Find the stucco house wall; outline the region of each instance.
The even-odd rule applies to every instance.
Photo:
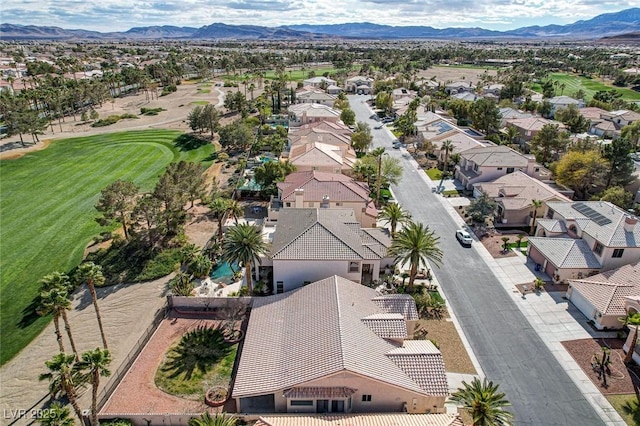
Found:
[[[380,264],[379,260],[362,261],[354,260],[358,265],[358,272],[349,272],[349,265],[350,261],[342,260],[327,260],[319,261],[297,260],[281,260],[275,259],[273,262],[273,276],[274,288],[280,280],[283,284],[285,292],[301,287],[306,282],[314,282],[335,275],[360,283],[361,281],[362,263],[367,263],[374,264],[374,279],[378,279]]]

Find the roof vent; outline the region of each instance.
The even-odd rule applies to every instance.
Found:
[[[624,225],[624,230],[627,232],[633,232],[636,224],[638,223],[638,219],[630,216],[625,216]]]

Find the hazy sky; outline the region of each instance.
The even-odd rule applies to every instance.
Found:
[[[323,23],[368,22],[392,25],[429,25],[437,28],[454,27],[479,27],[490,29],[503,30],[532,25],[563,24],[591,18],[601,13],[616,12],[638,5],[638,0],[387,0],[147,0],[0,0],[0,22],[27,25],[57,26],[69,29],[78,28],[101,31],[121,31],[140,26],[165,25],[199,27],[217,22],[271,26],[306,23],[317,24]]]

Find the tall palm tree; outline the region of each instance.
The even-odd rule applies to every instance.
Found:
[[[411,216],[408,212],[404,210],[396,203],[390,203],[385,206],[379,214],[379,218],[385,220],[385,224],[390,224],[391,230],[391,236],[395,235],[397,226],[399,224],[404,224],[410,222]]]
[[[253,225],[247,224],[240,224],[228,230],[222,246],[222,259],[231,264],[235,262],[245,267],[246,273],[246,280],[249,293],[252,293],[252,262],[256,261],[260,264],[260,255],[266,254],[267,250],[267,246],[263,240],[259,229]]]
[[[79,420],[82,420],[82,411],[78,405],[77,394],[77,388],[85,384],[85,378],[78,374],[73,368],[76,357],[71,354],[59,353],[44,363],[50,371],[40,375],[38,380],[49,380],[49,392],[54,397],[59,394],[64,393],[71,404]]]
[[[370,154],[373,157],[377,158],[377,168],[376,191],[376,199],[375,203],[376,207],[379,207],[380,194],[382,179],[382,157],[385,152],[385,147],[380,147],[373,150]]]
[[[43,277],[40,282],[41,286],[40,290],[45,291],[50,290],[54,288],[62,288],[70,292],[73,290],[73,284],[70,280],[68,275],[57,271],[55,271]]]
[[[410,263],[410,271],[408,288],[413,290],[414,281],[419,267],[426,266],[427,261],[431,261],[438,266],[442,263],[442,250],[438,247],[439,239],[429,227],[420,223],[411,222],[396,234],[393,239],[389,252],[390,256],[395,256],[395,263]]]
[[[219,414],[217,413],[212,416],[210,413],[206,412],[197,418],[191,418],[188,423],[189,426],[234,426],[237,424],[237,420],[234,416],[229,417],[224,414]]]
[[[443,142],[440,149],[445,151],[445,155],[443,169],[443,176],[445,175],[448,170],[449,154],[453,151],[454,147],[453,142],[448,139],[444,141]]]
[[[91,382],[92,388],[91,422],[93,426],[99,426],[97,404],[97,398],[100,380],[100,377],[108,377],[111,373],[108,368],[108,367],[111,362],[111,355],[108,349],[103,349],[97,348],[93,350],[84,352],[82,355],[82,359],[76,364],[75,368],[85,376],[87,381]]]
[[[69,299],[67,290],[62,287],[55,287],[51,289],[40,292],[40,304],[36,311],[38,315],[45,316],[49,314],[53,315],[54,328],[60,351],[65,353],[65,349],[62,340],[59,323],[60,318],[62,318],[68,338],[70,342],[73,353],[77,358],[78,356],[68,319],[66,311],[71,309],[71,303]]]
[[[462,383],[465,388],[460,388],[452,394],[451,400],[462,405],[465,408],[469,410],[473,420],[473,426],[504,426],[512,424],[513,414],[501,408],[511,405],[509,401],[505,399],[506,394],[502,392],[497,392],[499,385],[494,385],[492,381],[488,381],[485,377],[482,383],[478,378],[474,378],[470,385],[464,381]]]
[[[631,362],[633,357],[634,352],[638,337],[638,328],[640,328],[640,313],[634,312],[636,313],[629,313],[624,317],[620,319],[625,325],[630,326],[635,326],[633,331],[632,340],[630,344],[624,359],[624,363],[627,364]]]
[[[241,204],[236,200],[229,200],[227,208],[227,215],[233,217],[235,224],[238,225],[238,219],[243,215],[244,211],[244,210]]]
[[[230,199],[219,197],[212,201],[209,205],[212,213],[214,214],[218,221],[218,239],[221,240],[223,239],[223,222],[225,215],[229,208]]]
[[[37,420],[41,425],[46,426],[74,426],[75,422],[71,416],[68,408],[63,406],[61,403],[56,401],[52,404],[47,409],[42,411],[42,417],[38,418]]]
[[[76,275],[76,280],[80,283],[86,283],[90,291],[98,323],[104,349],[108,349],[107,341],[102,323],[95,286],[104,284],[105,279],[102,271],[102,267],[92,262],[87,262],[79,265]]]
[[[533,235],[535,231],[536,220],[537,212],[540,207],[542,207],[543,203],[541,200],[537,200],[535,199],[531,201],[534,209],[533,211],[532,222],[530,230],[530,235]]]

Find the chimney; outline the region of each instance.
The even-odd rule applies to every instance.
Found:
[[[324,195],[321,203],[320,208],[330,208],[330,199],[328,195]]]
[[[627,232],[633,232],[636,225],[638,221],[638,219],[627,215],[626,217],[625,215],[624,226],[624,230]]]
[[[295,199],[294,207],[297,208],[303,208],[304,206],[304,202],[303,204],[304,198],[304,189],[300,188],[296,188],[294,191]]]

